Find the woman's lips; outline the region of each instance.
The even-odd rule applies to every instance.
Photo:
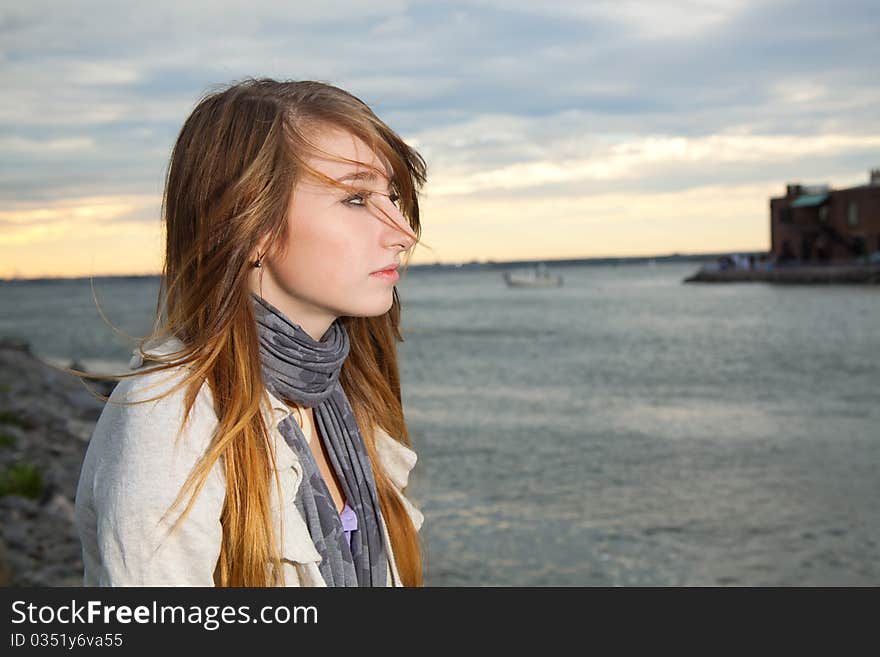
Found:
[[[396,269],[388,269],[372,273],[371,276],[379,278],[390,282],[394,282],[399,280],[399,274]]]

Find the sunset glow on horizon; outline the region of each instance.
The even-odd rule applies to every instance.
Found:
[[[825,184],[838,189],[867,183],[869,169],[880,167],[880,92],[876,84],[878,16],[859,4],[805,3],[792,13],[786,4],[747,2],[648,3],[532,4],[458,3],[454,6],[384,2],[358,5],[359,29],[337,2],[291,13],[285,3],[259,2],[259,21],[247,4],[223,1],[215,7],[211,30],[193,30],[200,12],[172,2],[134,8],[98,1],[88,24],[79,20],[77,8],[60,5],[50,13],[21,5],[8,23],[1,70],[5,92],[0,145],[4,166],[0,170],[0,279],[159,274],[164,240],[160,218],[162,183],[176,134],[201,95],[218,85],[251,76],[326,80],[356,94],[426,158],[429,173],[421,210],[423,246],[417,247],[409,263],[420,264],[765,251],[770,248],[769,199],[784,195],[786,183]]]

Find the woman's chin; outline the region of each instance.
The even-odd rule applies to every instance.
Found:
[[[356,307],[350,308],[350,312],[346,313],[348,316],[357,317],[374,317],[383,315],[389,311],[393,304],[393,293],[389,292],[386,299],[378,299],[373,302],[368,304],[364,303],[360,304]]]

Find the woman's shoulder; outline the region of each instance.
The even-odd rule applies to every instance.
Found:
[[[172,337],[158,343],[149,343],[134,350],[128,367],[135,372],[135,376],[125,378],[118,387],[120,396],[132,401],[144,400],[155,397],[169,407],[182,404],[189,386],[188,378],[192,366],[188,364],[178,364],[168,367],[162,366],[162,362],[153,358],[163,358],[180,352],[184,345],[179,339]],[[202,379],[196,400],[203,402],[210,402],[210,408],[213,409],[210,386]]]
[[[176,365],[172,367],[154,371],[148,370],[123,379],[114,389],[104,409],[113,409],[130,420],[153,421],[168,419],[182,421],[185,417],[187,392],[191,384],[188,380],[189,371],[183,366]],[[200,421],[216,421],[210,388],[203,380],[199,385],[195,401],[189,415]]]
[[[81,472],[76,504],[88,506],[99,504],[110,505],[121,513],[142,513],[145,507],[166,502],[165,498],[177,492],[192,470],[209,448],[217,425],[217,419],[204,391],[200,391],[190,412],[186,414],[186,370],[180,365],[161,371],[150,371],[149,367],[119,382],[106,403],[92,434]],[[212,475],[212,479],[221,476],[219,472]]]
[[[205,381],[201,383],[192,407],[187,413],[186,402],[190,371],[187,365],[177,365],[167,368],[157,368],[158,363],[146,360],[136,352],[130,364],[133,376],[122,378],[108,398],[91,440],[97,443],[110,442],[114,449],[131,449],[137,452],[150,452],[159,454],[173,445],[180,434],[186,433],[187,451],[202,452],[210,441],[217,422],[210,387]]]
[[[168,513],[211,442],[217,422],[206,386],[200,389],[190,413],[185,418],[188,369],[179,365],[155,372],[155,363],[133,362],[134,376],[123,378],[112,393],[93,432],[81,472],[76,497],[76,523],[82,542],[87,583],[102,585],[212,585],[212,570],[223,538],[220,520],[226,489],[221,461],[215,461],[186,519],[174,533],[170,533],[178,514]]]

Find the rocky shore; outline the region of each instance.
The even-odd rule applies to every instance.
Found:
[[[743,282],[763,282],[789,284],[880,284],[880,264],[852,264],[850,265],[798,265],[778,266],[772,269],[743,269],[735,268],[723,270],[715,270],[701,269],[692,276],[685,279],[685,283],[697,282],[712,283]]]
[[[81,546],[74,525],[74,500],[80,469],[88,442],[104,404],[88,390],[78,378],[55,370],[33,355],[27,342],[12,338],[0,338],[0,586],[80,586],[82,582]],[[103,394],[109,394],[115,381],[91,381],[90,385]]]

